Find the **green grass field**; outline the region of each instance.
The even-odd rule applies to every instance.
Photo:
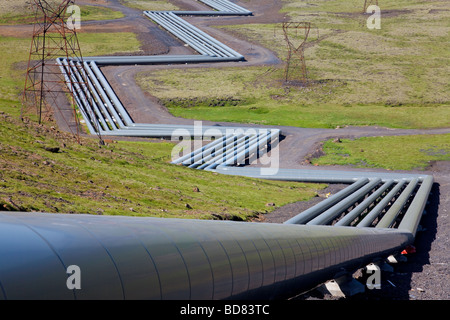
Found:
[[[424,135],[372,137],[354,139],[356,140],[342,139],[340,143],[333,139],[324,142],[323,146],[324,156],[315,159],[311,159],[311,163],[318,165],[349,165],[357,167],[365,167],[384,168],[392,170],[411,170],[416,169],[423,170],[429,165],[431,161],[450,161],[450,134],[445,134],[441,135]]]
[[[358,102],[352,103],[341,99],[348,88],[349,80],[325,80],[310,87],[302,88],[281,86],[276,77],[282,77],[283,70],[264,67],[250,67],[248,68],[237,68],[207,69],[201,68],[178,70],[167,70],[138,74],[137,81],[142,88],[158,98],[175,116],[205,120],[292,126],[331,128],[348,125],[375,125],[398,128],[435,128],[449,126],[450,108],[445,104],[438,103],[393,105],[387,101],[382,104]]]
[[[169,70],[140,74],[137,79],[143,88],[166,104],[174,115],[184,117],[198,119],[306,127],[330,127],[350,125],[375,125],[399,128],[427,128],[448,127],[450,115],[450,4],[444,1],[385,1],[381,2],[381,30],[369,30],[366,25],[367,14],[362,14],[362,1],[329,1],[319,0],[314,2],[284,1],[283,11],[294,21],[310,21],[313,25],[305,55],[310,84],[306,87],[282,84],[284,66],[240,68]],[[219,27],[233,34],[272,49],[281,59],[285,59],[286,53],[283,35],[279,25],[269,24],[247,24]],[[238,97],[239,101],[233,105],[210,103],[218,100],[227,101],[231,97]]]

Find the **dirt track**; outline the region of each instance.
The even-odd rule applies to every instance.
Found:
[[[428,213],[422,221],[426,230],[418,234],[416,243],[417,253],[411,256],[408,263],[396,266],[394,274],[384,274],[382,290],[369,292],[353,299],[450,299],[449,239],[450,225],[448,216],[450,212],[450,162],[434,163],[426,173],[433,174],[435,180],[430,201],[426,209]],[[280,1],[268,0],[249,0],[241,5],[256,13],[253,17],[205,18],[188,18],[192,23],[246,56],[247,62],[220,64],[202,64],[201,67],[244,66],[279,63],[277,57],[267,49],[230,36],[217,29],[209,28],[210,25],[244,23],[280,22],[283,16],[277,12],[281,7]],[[332,129],[280,128],[286,136],[280,146],[281,161],[280,166],[286,168],[295,168],[312,167],[304,162],[305,156],[313,152],[320,141],[333,137],[351,137],[411,134],[448,133],[450,129],[424,130],[401,130],[372,127],[363,127]],[[141,54],[183,53],[187,50],[183,45],[143,17],[140,11],[123,7],[118,0],[106,0],[102,1],[77,1],[78,4],[85,3],[104,5],[124,12],[125,17],[117,20],[98,22],[88,22],[83,27],[83,32],[111,32],[124,31],[135,32],[143,43]],[[114,66],[101,68],[136,122],[167,123],[192,123],[193,120],[174,117],[150,95],[142,91],[136,84],[134,78],[136,73],[157,68],[167,68],[167,66]],[[266,218],[268,222],[279,222],[275,217],[289,217],[308,205],[303,203],[296,206],[280,208]],[[0,26],[0,35],[30,36],[31,26],[14,26],[10,27]],[[179,8],[198,10],[202,5],[191,0],[172,0]],[[188,66],[181,67],[197,67],[196,65]],[[181,66],[171,66],[178,69]],[[251,55],[248,48],[252,48]]]

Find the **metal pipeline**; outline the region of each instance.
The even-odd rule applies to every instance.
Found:
[[[322,213],[315,218],[307,222],[308,225],[324,225],[330,222],[339,215],[343,213],[346,209],[350,207],[360,199],[365,196],[368,192],[374,188],[381,182],[381,178],[376,178],[378,179],[374,179],[341,201],[336,205]]]
[[[200,166],[214,161],[218,158],[225,153],[225,154],[238,143],[247,137],[241,134],[237,135],[232,135],[223,141],[222,145],[214,144],[210,146],[203,152],[198,154],[192,159],[195,162],[191,163],[187,160],[183,162],[183,165],[189,166],[191,168],[196,168]]]
[[[262,175],[261,168],[253,167],[247,168],[219,166],[215,171],[220,173],[273,180],[308,182],[326,182],[324,177],[328,175],[328,183],[353,183],[344,189],[314,206],[285,221],[284,224],[329,223],[331,218],[343,213],[343,209],[363,195],[368,197],[338,221],[335,226],[349,225],[353,221],[358,218],[355,227],[360,228],[367,228],[373,225],[381,229],[392,227],[394,221],[399,218],[397,229],[406,230],[415,235],[429,194],[434,181],[433,176],[427,175],[369,172],[363,172],[324,170],[294,169],[279,169],[271,175]],[[399,216],[401,210],[405,205],[406,201],[412,197],[413,190],[419,182],[420,186],[404,214]],[[364,215],[365,209],[376,200],[380,201]],[[381,182],[385,182],[379,189],[370,194],[374,186]],[[374,184],[365,188],[360,188],[375,178]],[[383,197],[383,195],[395,182],[395,186]],[[409,186],[397,197],[407,182]],[[377,218],[378,222],[374,223]],[[355,191],[360,189],[360,192]]]
[[[215,9],[219,10],[218,14],[222,14],[226,13],[231,12],[234,14],[240,14],[238,13],[249,15],[253,14],[252,13],[252,12],[246,9],[227,0],[223,1],[217,0],[210,1],[212,0],[198,0],[201,2]],[[177,13],[178,15],[178,10]]]
[[[172,161],[173,164],[178,164],[183,163],[183,165],[190,165],[201,159],[205,157],[205,154],[208,155],[212,154],[217,146],[220,144],[227,144],[228,139],[230,139],[234,137],[234,135],[224,135],[221,137],[216,137],[216,139],[212,142],[206,145],[201,148],[195,150],[189,154],[180,157]]]
[[[102,88],[105,90],[113,104],[113,108],[116,112],[117,117],[125,127],[133,123],[131,118],[114,92],[109,83],[106,79],[103,74],[98,67],[95,61],[90,61],[90,65],[97,79],[101,84]]]
[[[384,215],[375,227],[385,228],[389,228],[395,221],[401,210],[405,205],[407,201],[410,197],[418,183],[418,179],[412,179],[408,185],[394,203]]]
[[[145,15],[156,22],[175,36],[186,43],[200,53],[204,55],[215,57],[243,57],[238,53],[212,37],[178,17],[174,12],[162,12],[144,11]]]
[[[207,46],[206,42],[202,43],[202,39],[190,34],[190,33],[183,29],[181,25],[176,24],[177,21],[170,20],[164,15],[160,13],[156,12],[145,12],[146,16],[156,22],[165,29],[171,33],[176,37],[191,47],[200,54],[210,56],[217,56],[217,54]]]
[[[208,63],[231,62],[238,62],[246,59],[242,56],[218,57],[202,55],[180,56],[169,56],[139,56],[129,57],[125,56],[123,57],[119,56],[109,57],[87,57],[83,59],[86,61],[95,61],[97,65],[126,65],[149,64],[176,64],[199,63]]]
[[[398,227],[398,229],[402,230],[406,230],[410,232],[415,236],[417,231],[417,228],[427,202],[427,200],[434,182],[433,176],[427,176],[421,184],[421,185],[410,205],[404,217]]]
[[[406,180],[402,180],[368,213],[357,225],[357,227],[361,228],[362,227],[367,227],[371,226],[373,222],[382,212],[387,206],[403,187],[406,182]]]
[[[34,213],[0,213],[0,299],[162,299],[166,300],[181,299],[205,300],[214,299],[278,299],[290,297],[309,289],[333,277],[344,269],[350,271],[363,267],[377,257],[387,256],[401,250],[414,240],[410,232],[393,229],[386,229],[291,225],[218,221],[82,215],[69,215]],[[68,289],[68,266],[77,266],[80,271],[80,289]]]
[[[306,223],[311,220],[315,218],[320,214],[333,206],[338,203],[346,197],[351,194],[357,190],[362,186],[369,182],[369,178],[361,178],[349,186],[332,196],[319,203],[319,204],[311,208],[306,210],[286,221],[285,224],[301,224]]]

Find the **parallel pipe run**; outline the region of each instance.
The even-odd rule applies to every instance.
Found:
[[[100,123],[105,131],[111,130],[114,125],[112,120],[109,116],[109,112],[104,108],[104,103],[98,93],[95,86],[92,82],[91,78],[86,71],[85,66],[77,62],[76,68],[71,60],[71,67],[79,69],[83,72],[83,77],[89,84],[83,86],[83,90],[93,94],[90,97],[94,103],[94,107],[95,111],[98,115],[97,117]],[[92,89],[93,90],[89,90],[89,88]]]
[[[119,128],[116,120],[120,118],[118,114],[114,110],[113,106],[112,106],[110,97],[106,93],[103,89],[103,87],[95,75],[87,62],[84,62],[84,69],[87,71],[90,82],[90,87],[96,90],[92,90],[96,93],[97,98],[98,96],[98,100],[103,112],[107,118],[107,122],[110,124],[111,130],[115,130]]]
[[[211,170],[221,164],[232,165],[237,165],[253,154],[263,155],[267,143],[273,139],[278,139],[280,131],[276,129],[266,130],[268,129],[229,127],[204,126],[200,131],[190,126],[134,123],[95,62],[81,64],[77,63],[78,68],[73,61],[68,61],[64,59],[61,63],[74,80],[82,81],[83,77],[88,79],[87,85],[77,85],[77,98],[81,101],[83,113],[89,121],[88,126],[89,130],[96,130],[94,125],[96,121],[100,124],[99,130],[102,135],[148,136],[169,136],[174,137],[179,130],[186,131],[190,137],[205,138],[206,133],[224,135],[229,135],[229,138],[225,140],[223,146],[219,147],[215,142],[187,157],[182,161],[182,165],[187,165],[193,168]],[[193,163],[189,163],[189,157]]]
[[[407,201],[411,196],[418,183],[418,179],[414,179],[409,182],[408,186],[404,189],[400,196],[397,198],[395,202],[384,215],[375,227],[379,228],[388,228],[392,226],[400,212],[405,205]]]
[[[41,213],[0,213],[0,299],[163,299],[167,300],[246,299],[278,299],[290,297],[311,288],[335,275],[343,269],[354,270],[363,267],[378,257],[396,253],[412,242],[413,238],[409,232],[395,229],[360,229],[344,227],[311,226],[180,219],[172,219],[108,216],[47,214]],[[67,289],[68,276],[67,271],[69,266],[78,266],[80,274],[81,289]]]
[[[144,124],[135,124],[123,106],[97,65],[114,64],[159,63],[187,63],[210,62],[241,61],[245,58],[235,51],[177,16],[177,12],[151,12],[147,11],[143,13],[161,25],[174,35],[202,54],[201,56],[190,55],[186,56],[159,56],[137,57],[99,57],[87,58],[83,66],[86,70],[82,68],[83,76],[79,73],[79,68],[75,67],[74,61],[68,61],[62,62],[63,66],[62,71],[69,74],[69,77],[82,83],[81,79],[87,75],[88,81],[87,86],[75,84],[76,101],[91,133],[98,132],[104,135],[125,136],[160,137],[171,137],[175,130],[184,128],[175,126]],[[227,8],[236,13],[252,14],[248,10],[222,0],[214,0],[208,3],[214,7]],[[191,133],[196,130],[192,128],[185,128]],[[222,127],[222,131],[228,130]]]
[[[243,135],[233,135],[226,139],[221,146],[218,145],[213,148],[208,149],[209,153],[203,153],[197,156],[195,162],[191,164],[184,162],[183,161],[183,165],[187,165],[191,168],[195,168],[202,169],[214,162],[225,158],[230,152],[234,152],[243,141],[250,137]]]
[[[326,210],[330,208],[357,190],[362,186],[369,182],[369,178],[361,178],[349,186],[332,196],[321,202],[317,205],[300,213],[292,218],[284,222],[286,224],[303,224],[308,222],[318,216]]]
[[[109,100],[112,104],[108,104],[108,108],[109,106],[113,107],[110,110],[114,112],[117,117],[118,122],[120,126],[128,126],[133,124],[133,121],[124,107],[118,98],[107,80],[103,74],[98,67],[95,61],[91,61],[90,66],[97,79],[101,84],[104,90],[109,98]]]
[[[224,135],[224,136],[216,138],[214,141],[206,145],[201,148],[195,150],[190,153],[180,157],[172,161],[173,164],[177,164],[190,165],[203,158],[205,154],[211,154],[213,149],[215,149],[217,145],[225,143],[225,145],[229,138],[230,139],[234,137],[234,135]]]
[[[394,182],[393,180],[388,180],[378,189],[346,215],[335,224],[337,226],[348,226],[365,210],[372,204],[390,187],[391,187]]]
[[[172,161],[175,164],[181,164],[193,168],[208,170],[212,170],[221,165],[237,165],[242,164],[246,161],[251,162],[264,154],[267,150],[268,145],[273,143],[278,139],[280,131],[277,129],[256,131],[252,130],[245,132],[240,127],[232,134],[216,140],[203,147]]]
[[[199,166],[198,169],[210,170],[214,169],[219,165],[223,164],[228,165],[230,164],[238,166],[239,162],[236,156],[241,154],[250,148],[256,141],[258,137],[256,136],[245,136],[240,139],[239,143],[232,142],[232,143],[221,150],[223,152],[219,152],[216,156]]]
[[[208,63],[231,62],[238,62],[246,60],[243,56],[218,57],[201,55],[191,55],[189,56],[141,56],[129,57],[125,56],[123,57],[119,56],[107,57],[88,57],[83,60],[90,61],[95,61],[97,65],[118,65],[157,64],[176,64],[199,63]]]
[[[378,217],[387,206],[398,193],[404,185],[406,183],[406,179],[398,183],[377,205],[355,226],[359,228],[366,227],[370,227],[374,221],[374,220],[378,218]]]
[[[60,61],[62,60],[57,60],[60,67],[65,73],[65,79],[67,83],[73,84],[73,92],[75,99],[78,103],[79,109],[83,117],[86,121],[87,128],[92,133],[98,132],[98,128],[95,124],[95,119],[89,111],[91,110],[89,103],[85,96],[85,94],[78,81],[76,77],[71,70],[66,60]]]
[[[195,27],[185,21],[179,17],[173,12],[164,12],[144,11],[145,15],[157,23],[176,37],[184,42],[201,54],[216,57],[231,57],[242,58],[243,56],[217,40]]]
[[[343,213],[346,208],[355,205],[354,209],[337,221],[333,226],[349,226],[354,220],[356,228],[366,228],[374,226],[380,229],[393,228],[394,222],[398,225],[397,229],[408,230],[415,235],[423,211],[430,191],[433,184],[433,177],[407,174],[366,172],[340,172],[336,177],[333,170],[320,170],[278,169],[276,173],[269,175],[262,174],[262,168],[249,168],[218,166],[215,171],[224,174],[235,175],[274,180],[310,182],[326,182],[323,176],[328,176],[331,183],[351,183],[350,185],[334,195],[324,200],[284,222],[284,224],[326,224]],[[412,201],[407,207],[406,213],[401,216],[400,211],[412,197]],[[413,197],[413,191],[420,182],[420,187]],[[361,203],[357,204],[363,195],[368,196]],[[375,187],[384,181],[382,186],[375,191]],[[368,184],[369,180],[373,181]],[[409,185],[404,188],[405,184]]]
[[[260,157],[267,152],[268,146],[277,142],[279,138],[280,131],[277,129],[273,129],[266,132],[260,133],[252,139],[253,138],[248,139],[243,147],[235,149],[235,153],[225,158],[225,161],[216,162],[211,165],[205,167],[205,170],[211,170],[215,169],[220,165],[231,166],[237,165],[244,164],[247,160],[249,164]]]
[[[235,15],[239,16],[240,15],[245,16],[252,15],[252,12],[227,0],[198,0],[212,8],[218,11],[174,11],[175,14],[180,15],[211,15],[220,16]]]
[[[231,12],[219,11],[221,12],[215,11],[175,11],[176,15],[179,16],[248,16],[252,15],[252,12],[247,13],[247,12]]]
[[[244,164],[245,160],[260,150],[265,149],[266,145],[271,142],[271,139],[278,138],[279,130],[269,130],[271,131],[264,132],[255,137],[255,140],[250,141],[244,149],[240,149],[236,150],[237,154],[232,157],[228,158],[224,163],[225,165]],[[218,166],[214,166],[214,170],[215,168]]]
[[[208,46],[208,42],[202,39],[195,36],[195,34],[190,34],[188,30],[183,29],[183,25],[178,23],[173,20],[177,17],[173,15],[168,17],[165,16],[171,14],[170,12],[165,14],[166,15],[156,12],[144,12],[148,17],[158,23],[158,24],[191,47],[199,53],[203,55],[212,56],[221,56],[220,53],[214,51],[215,48]],[[168,19],[169,17],[174,19]]]
[[[96,131],[107,131],[108,127],[106,121],[100,111],[98,104],[98,100],[95,100],[93,94],[96,90],[89,90],[89,84],[85,84],[88,80],[86,76],[84,71],[78,62],[76,66],[72,61],[68,61],[64,58],[64,63],[67,68],[71,69],[72,74],[76,78],[75,81],[80,88],[81,93],[82,91],[83,99],[85,104],[86,110],[90,110],[92,124]],[[82,74],[80,74],[80,70]]]
[[[369,182],[369,183],[345,198],[336,205],[321,214],[307,223],[309,225],[325,225],[329,223],[339,215],[343,213],[347,209],[350,207],[376,187],[381,182],[381,178],[377,178]]]
[[[88,113],[89,107],[87,96],[95,96],[95,100],[98,104],[92,107],[98,121],[102,123],[110,123],[111,121],[115,124],[107,130],[101,129],[101,133],[107,135],[151,136],[172,136],[177,129],[187,129],[191,135],[201,137],[208,131],[225,133],[226,132],[233,132],[237,130],[245,130],[244,128],[232,127],[203,126],[203,131],[195,133],[195,128],[192,126],[155,124],[135,123],[131,118],[102,73],[95,62],[95,60],[89,63],[85,62],[84,67],[85,71],[88,75],[90,87],[82,86],[77,86],[78,90],[77,94],[81,97],[82,104],[81,107]],[[70,73],[73,78],[81,79],[77,68],[71,68]]]

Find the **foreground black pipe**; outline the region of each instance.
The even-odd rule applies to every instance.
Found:
[[[220,299],[275,299],[293,296],[332,278],[342,269],[351,270],[365,266],[376,257],[387,256],[400,250],[413,241],[411,232],[386,229],[292,225],[219,221],[79,215],[70,215],[35,213],[0,213],[0,299]],[[70,289],[66,283],[71,274],[66,272],[71,265],[79,268],[80,289]]]

